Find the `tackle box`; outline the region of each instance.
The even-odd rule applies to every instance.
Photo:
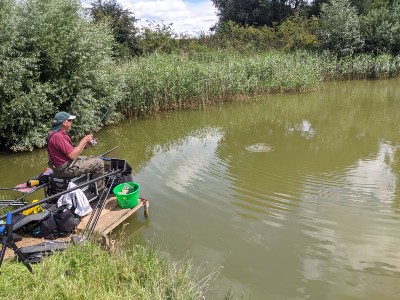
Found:
[[[46,191],[47,196],[51,196],[64,191],[67,190],[69,182],[72,182],[77,185],[80,185],[91,180],[88,174],[84,174],[76,177],[56,177],[53,175],[49,175],[49,184]],[[86,196],[89,202],[96,199],[99,194],[96,183],[92,183],[85,186],[81,188],[81,189]],[[55,202],[59,199],[55,199],[54,202]]]

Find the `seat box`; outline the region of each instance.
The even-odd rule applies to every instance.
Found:
[[[54,195],[61,192],[67,190],[69,182],[72,182],[77,185],[85,184],[83,183],[90,181],[89,174],[84,174],[77,177],[56,177],[53,175],[49,175],[49,185],[46,192],[48,196]],[[97,183],[92,183],[80,188],[86,196],[89,202],[95,200],[98,195]],[[53,201],[55,202],[58,200],[56,199]]]

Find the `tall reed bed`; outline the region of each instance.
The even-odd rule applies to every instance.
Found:
[[[400,56],[393,56],[389,54],[374,55],[362,53],[351,57],[337,57],[333,55],[325,54],[321,55],[321,67],[323,76],[323,80],[362,79],[381,79],[399,76],[400,72]]]
[[[124,113],[135,114],[153,111],[202,105],[206,103],[223,101],[239,96],[275,92],[298,91],[306,90],[315,87],[321,78],[321,72],[317,56],[304,52],[290,54],[270,52],[246,54],[234,52],[221,52],[216,51],[191,54],[155,54],[129,63],[124,66],[125,94],[122,105]]]
[[[301,51],[292,53],[276,52],[252,52],[246,53],[220,50],[179,54],[155,54],[127,63],[123,66],[124,89],[122,98],[121,109],[123,113],[130,115],[144,114],[155,111],[196,106],[229,100],[245,95],[252,95],[279,92],[305,91],[316,88],[320,82],[331,80],[375,78],[386,78],[400,75],[400,56],[361,54],[349,57],[339,57],[329,54],[323,54]]]

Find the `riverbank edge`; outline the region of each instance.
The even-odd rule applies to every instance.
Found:
[[[186,257],[177,262],[172,260],[164,251],[153,244],[135,245],[126,245],[116,244],[112,251],[107,251],[94,241],[81,245],[73,245],[63,252],[54,254],[47,258],[42,263],[32,265],[34,274],[29,273],[23,264],[10,260],[4,261],[1,271],[0,284],[4,293],[0,298],[15,299],[135,299],[203,299],[209,285],[218,274],[214,272],[201,278],[199,270],[194,270],[190,259]]]

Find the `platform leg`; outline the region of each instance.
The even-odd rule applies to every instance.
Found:
[[[144,215],[147,217],[149,214],[149,201],[145,199],[142,199],[142,204],[144,208]]]

